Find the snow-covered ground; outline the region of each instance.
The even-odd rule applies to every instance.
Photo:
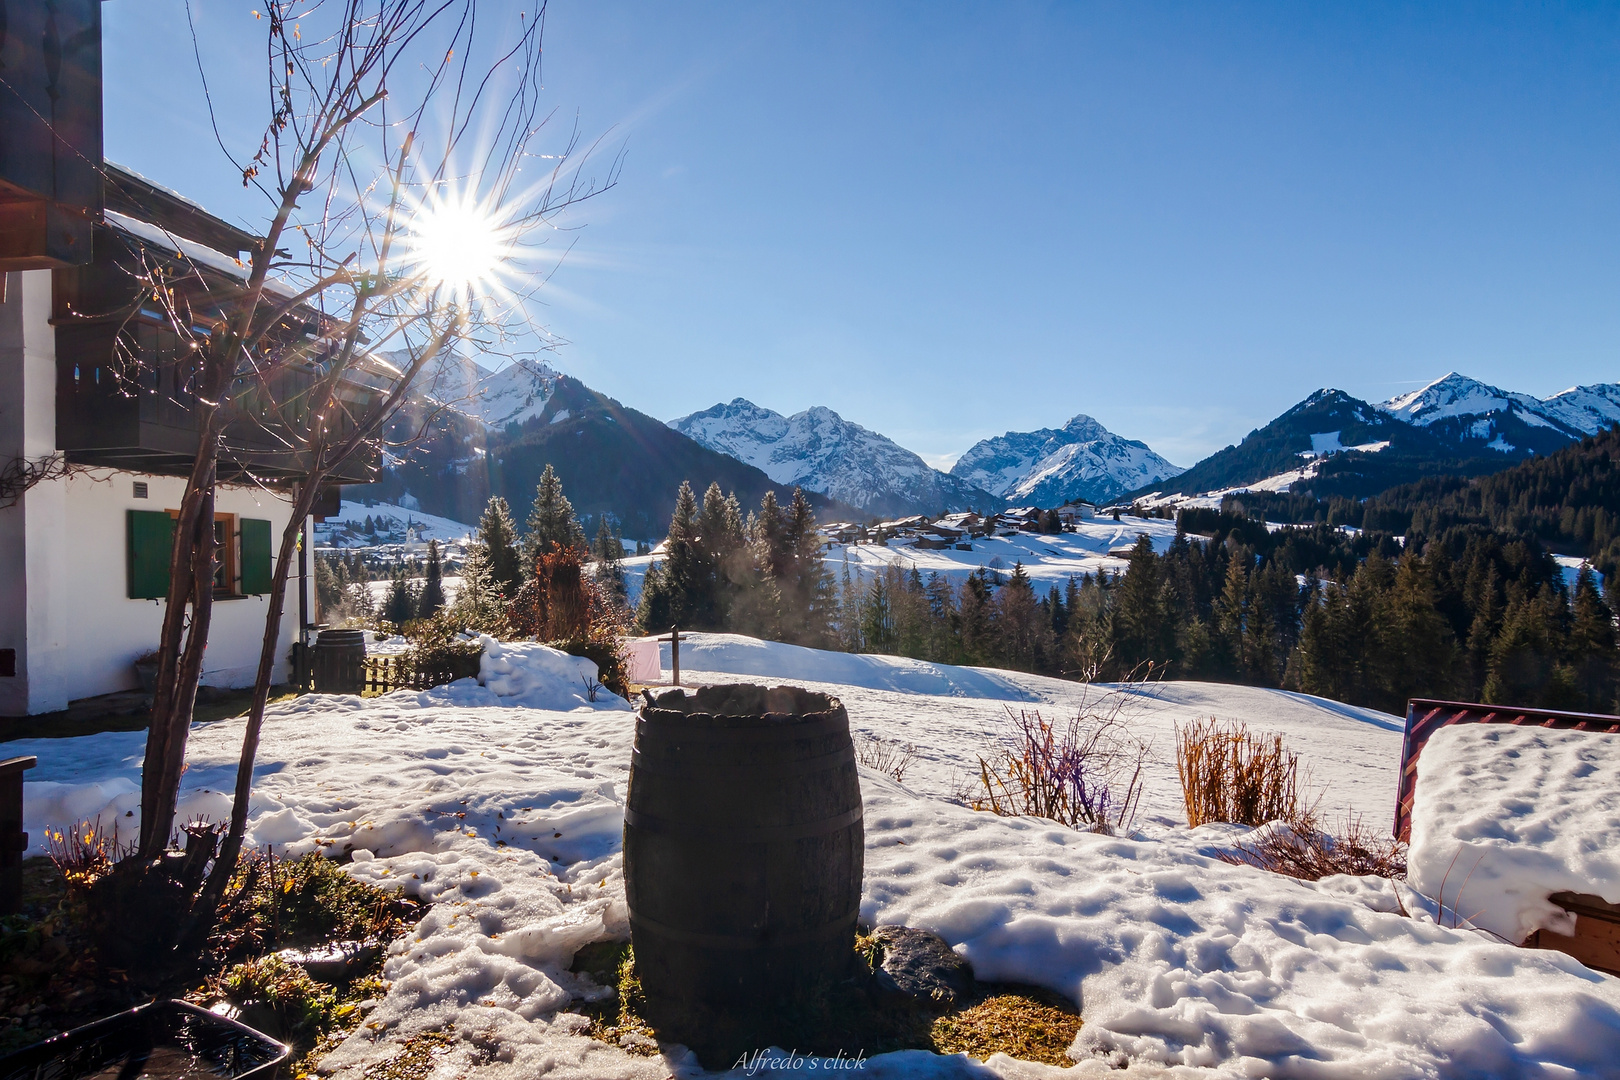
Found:
[[[1159,819],[1127,838],[1077,833],[1040,820],[993,818],[941,798],[961,760],[988,742],[1004,706],[1062,713],[1099,692],[1032,676],[830,653],[700,634],[683,647],[683,672],[697,679],[754,677],[823,684],[844,698],[857,730],[916,744],[921,761],[905,784],[862,769],[867,854],[861,913],[869,922],[919,925],[938,931],[987,978],[1036,982],[1075,997],[1085,1015],[1070,1076],[1399,1077],[1601,1075],[1620,1059],[1620,983],[1557,953],[1520,950],[1433,918],[1421,896],[1380,879],[1334,878],[1310,885],[1210,858],[1242,831],[1223,825],[1190,830]],[[397,884],[435,904],[416,931],[393,946],[385,973],[393,985],[365,1024],[321,1064],[322,1071],[358,1079],[412,1034],[453,1023],[461,1041],[437,1064],[435,1076],[652,1077],[701,1071],[678,1047],[651,1059],[586,1039],[569,1000],[595,991],[565,969],[578,946],[628,932],[619,851],[633,714],[608,702],[536,709],[553,657],[528,663],[515,648],[503,657],[523,678],[486,666],[484,682],[378,698],[306,697],[272,710],[259,757],[249,842],[352,855],[351,874],[384,885]],[[1127,689],[1133,724],[1157,740],[1180,719],[1216,714],[1284,732],[1333,792],[1381,824],[1393,793],[1399,736],[1396,718],[1302,696],[1203,683]],[[37,841],[55,815],[92,810],[133,826],[141,732],[6,744],[2,752],[40,755],[26,787],[26,826]],[[241,732],[238,720],[196,727],[186,780],[187,812],[221,816]],[[1049,1076],[1060,1071],[998,1057],[986,1064],[913,1052],[867,1059],[864,1076]],[[1177,818],[1174,781],[1162,767],[1149,774],[1149,816]]]
[[[1142,807],[1145,824],[1184,824],[1186,820],[1175,768],[1175,727],[1208,717],[1246,721],[1254,727],[1283,734],[1311,773],[1313,789],[1323,793],[1322,809],[1330,822],[1355,812],[1382,831],[1392,824],[1403,720],[1387,714],[1288,691],[1200,682],[1082,685],[1075,682],[989,668],[960,667],[898,657],[823,651],[729,634],[683,634],[681,657],[683,682],[788,681],[836,695],[847,705],[855,731],[913,745],[917,761],[906,777],[907,786],[925,795],[949,799],[978,768],[978,761],[1005,726],[1008,710],[1038,710],[1048,719],[1066,719],[1080,712],[1118,711],[1133,732],[1152,746]],[[670,645],[659,645],[666,677],[670,668]]]
[[[1119,522],[1104,516],[1079,523],[1076,532],[1049,534],[1026,533],[970,539],[971,551],[919,549],[907,541],[893,540],[886,546],[871,544],[834,545],[822,552],[826,567],[840,580],[846,557],[853,578],[864,577],[894,564],[909,572],[914,566],[925,579],[934,571],[958,584],[983,566],[1008,576],[1019,561],[1042,596],[1050,586],[1062,589],[1070,576],[1096,572],[1124,573],[1128,562],[1120,555],[1110,555],[1134,544],[1139,535],[1148,534],[1157,553],[1167,550],[1177,531],[1173,520],[1124,516]],[[662,561],[661,555],[627,557],[623,563],[632,605],[638,596],[648,565]]]
[[[476,526],[425,513],[412,507],[383,503],[368,504],[344,500],[337,515],[330,516],[315,525],[317,547],[349,547],[374,546],[380,543],[403,542],[408,526],[416,526],[417,541],[425,547],[429,540],[437,540],[442,547],[448,541],[462,540],[476,532]],[[360,532],[369,516],[380,537]]]

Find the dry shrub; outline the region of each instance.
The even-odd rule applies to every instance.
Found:
[[[585,574],[580,553],[572,548],[553,543],[551,551],[537,556],[533,575],[523,584],[509,606],[508,617],[518,632],[539,641],[582,640],[589,638],[593,624],[593,608],[604,603],[594,580]]]
[[[1303,823],[1310,819],[1313,807],[1302,803],[1298,756],[1284,747],[1281,736],[1254,733],[1242,722],[1223,723],[1210,718],[1177,730],[1177,762],[1189,827],[1219,822],[1256,826],[1275,820]]]
[[[898,782],[903,782],[905,775],[915,760],[915,747],[909,743],[902,744],[896,741],[864,733],[856,733],[855,748],[858,762],[862,765],[889,775]]]
[[[1232,851],[1218,853],[1219,858],[1228,863],[1251,866],[1299,879],[1313,881],[1339,874],[1404,879],[1406,872],[1406,845],[1390,837],[1380,835],[1365,825],[1360,815],[1350,815],[1335,835],[1312,828],[1308,822],[1292,825],[1285,823],[1263,829],[1239,842]]]
[[[1129,829],[1136,816],[1142,792],[1144,771],[1151,747],[1132,734],[1121,716],[1122,700],[1102,709],[1083,710],[1060,728],[1037,712],[1007,709],[1009,728],[1005,744],[989,760],[979,757],[978,789],[968,793],[965,800],[970,807],[1004,816],[1029,816],[1049,819],[1077,829],[1110,833]]]
[[[71,889],[82,888],[110,873],[114,864],[133,853],[134,841],[120,842],[117,820],[110,830],[104,828],[99,817],[93,822],[81,822],[65,828],[46,829],[46,852]]]
[[[586,574],[579,551],[554,543],[550,552],[537,556],[534,574],[520,589],[507,608],[507,617],[515,633],[590,660],[598,665],[600,685],[621,696],[628,696],[628,659],[623,640],[623,614],[591,575]],[[586,686],[594,700],[594,689]]]

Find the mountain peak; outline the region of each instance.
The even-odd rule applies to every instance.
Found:
[[[1118,494],[1181,472],[1144,444],[1116,436],[1087,414],[1077,414],[1061,429],[1042,429],[1031,432],[1012,432],[977,443],[957,460],[950,473],[1011,501],[1053,505],[1076,498],[1103,502]]]
[[[1377,406],[1380,410],[1412,423],[1422,424],[1443,417],[1479,415],[1511,408],[1515,404],[1533,406],[1540,403],[1526,395],[1508,392],[1452,370],[1417,390],[1391,398]]]
[[[729,405],[720,405],[670,421],[669,426],[707,447],[758,467],[777,483],[795,485],[824,494],[873,514],[932,513],[943,510],[982,509],[996,503],[994,496],[929,467],[921,458],[885,437],[844,418],[828,406],[816,405],[786,417],[738,398]]]
[[[1075,441],[1092,441],[1106,437],[1111,434],[1105,427],[1093,418],[1085,414],[1077,414],[1065,424],[1062,430],[1075,437]]]

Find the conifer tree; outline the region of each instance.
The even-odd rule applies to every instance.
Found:
[[[319,613],[336,612],[343,604],[346,573],[341,562],[334,566],[326,555],[317,555],[314,561],[315,591]]]
[[[418,599],[417,618],[429,618],[445,606],[445,597],[442,584],[442,560],[436,539],[430,539],[428,547],[428,559],[425,574],[425,579]]]
[[[418,604],[418,598],[416,590],[402,569],[394,574],[389,592],[383,604],[381,614],[382,618],[397,626],[401,626],[415,617]]]
[[[1599,593],[1596,578],[1589,566],[1583,565],[1579,571],[1573,603],[1573,620],[1569,637],[1569,650],[1573,681],[1582,699],[1582,709],[1598,712],[1611,712],[1620,707],[1616,697],[1616,635],[1613,614]]]
[[[1129,558],[1129,567],[1114,600],[1112,627],[1115,656],[1121,675],[1128,674],[1142,664],[1162,665],[1175,659],[1175,636],[1165,595],[1165,582],[1159,561],[1154,554],[1150,538],[1140,535]]]
[[[604,594],[616,607],[623,608],[627,600],[627,588],[622,563],[625,553],[622,541],[614,531],[610,531],[606,513],[600,517],[596,536],[592,544],[591,553],[596,562],[595,577]]]
[[[1386,708],[1404,713],[1407,699],[1419,696],[1450,697],[1457,657],[1452,629],[1437,609],[1435,584],[1431,563],[1414,551],[1401,558],[1392,583],[1379,612],[1377,649],[1375,659]]]
[[[548,462],[537,484],[535,499],[526,522],[527,531],[524,538],[525,574],[531,572],[534,561],[540,554],[550,551],[553,543],[566,548],[571,548],[583,554],[589,551],[583,528],[574,513],[572,505],[563,492],[562,485],[552,466]]]
[[[1217,662],[1223,661],[1233,677],[1240,677],[1246,673],[1249,666],[1246,661],[1252,651],[1248,606],[1249,596],[1248,570],[1249,566],[1249,554],[1242,549],[1232,554],[1228,562],[1220,596],[1215,603],[1216,620],[1215,635]]]
[[[814,515],[802,490],[795,487],[792,503],[785,517],[786,530],[791,547],[792,570],[788,585],[783,590],[785,608],[784,629],[792,641],[811,647],[822,647],[830,641],[833,618],[834,595],[821,553],[821,541]]]
[[[1535,599],[1525,596],[1522,590],[1513,589],[1504,615],[1500,632],[1491,646],[1488,673],[1484,688],[1484,700],[1489,703],[1526,707],[1542,705],[1555,660],[1553,643],[1550,638],[1548,622]]]
[[[874,573],[862,595],[860,605],[860,627],[863,652],[891,654],[895,651],[897,636],[895,632],[894,612],[889,584],[884,573]]]
[[[986,568],[981,566],[964,581],[958,592],[956,631],[961,661],[970,664],[988,663],[993,655],[993,634],[994,630],[993,593]]]
[[[507,599],[514,598],[524,579],[524,561],[520,553],[515,526],[506,500],[499,495],[490,497],[481,518],[475,544],[483,549],[492,586]]]
[[[999,663],[1014,670],[1037,671],[1044,665],[1051,646],[1050,617],[1043,618],[1027,573],[1019,559],[1007,582],[996,593],[994,623],[997,642],[996,655]]]
[[[376,604],[368,583],[364,581],[357,581],[349,584],[344,597],[344,605],[353,618],[368,619],[375,617],[377,612]]]
[[[665,545],[665,558],[659,573],[645,580],[637,622],[648,632],[667,630],[671,626],[695,629],[718,629],[713,569],[698,532],[698,505],[689,482],[682,481]]]
[[[462,581],[451,609],[461,626],[467,630],[494,633],[502,628],[500,624],[504,613],[504,599],[490,572],[488,552],[480,543],[470,545],[462,570]]]

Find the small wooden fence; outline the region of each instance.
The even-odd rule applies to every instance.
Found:
[[[419,667],[407,654],[393,655],[367,656],[363,664],[361,691],[362,695],[371,696],[402,689],[423,690],[449,683],[464,677],[476,676],[479,671],[479,656],[461,658],[449,664],[431,667]]]

